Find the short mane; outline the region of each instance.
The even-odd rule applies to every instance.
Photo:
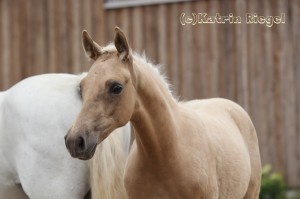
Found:
[[[174,100],[178,101],[177,97],[173,95],[173,88],[171,88],[171,84],[169,84],[169,82],[166,76],[161,71],[162,65],[155,65],[146,57],[145,52],[141,55],[138,53],[134,51],[132,51],[133,59],[141,63],[143,64],[141,65],[147,66],[153,72],[157,75],[163,84],[163,85],[169,92],[172,96],[173,96]],[[105,52],[111,53],[112,52],[116,52],[117,50],[114,44],[112,43],[111,43],[104,47],[103,47],[102,51]]]

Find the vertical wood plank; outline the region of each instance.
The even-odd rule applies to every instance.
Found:
[[[251,94],[252,119],[255,126],[256,127],[259,140],[261,146],[268,146],[268,137],[266,134],[267,131],[264,125],[265,116],[264,115],[265,106],[263,106],[262,101],[262,96],[266,96],[262,90],[262,86],[264,85],[263,81],[262,72],[264,64],[262,59],[257,59],[266,53],[263,49],[264,45],[263,35],[261,30],[262,26],[258,26],[255,24],[248,24],[248,28],[250,29],[249,44],[249,54],[252,56],[249,60],[249,64],[251,68],[251,78],[252,96]],[[249,12],[253,13],[258,12],[264,14],[260,11],[264,9],[264,4],[260,4],[260,0],[257,0],[251,3],[249,1],[248,8]],[[267,147],[263,147],[260,151],[261,152],[262,164],[271,163],[271,158],[272,160],[271,154],[268,154]]]
[[[32,18],[33,13],[31,11],[32,4],[34,4],[33,0],[29,0],[31,1],[24,1],[24,5],[22,5],[26,16],[26,17],[23,18],[27,21],[25,23],[25,20],[22,29],[21,27],[22,34],[24,37],[24,45],[29,46],[31,46],[31,41],[33,37],[34,39],[33,33],[30,31],[29,30],[31,29],[32,21],[31,23],[33,16]],[[34,66],[32,65],[33,53],[33,48],[27,48],[25,53],[23,50],[22,63],[24,63],[25,64],[23,69],[24,77],[28,77],[29,76],[34,75]]]
[[[183,54],[183,50],[179,50],[179,49],[183,49],[182,36],[184,33],[182,32],[183,30],[182,26],[179,25],[178,30],[178,37],[175,42],[179,42],[178,43],[178,52],[176,53],[178,57],[178,62],[177,77],[178,84],[177,86],[178,94],[181,100],[183,100],[185,96],[184,97],[184,92],[183,75],[183,67],[185,67],[181,64],[183,64],[182,58],[183,60],[182,52]],[[180,3],[181,4],[178,4],[177,10],[175,15],[178,20],[179,17],[179,13],[182,13],[184,10],[184,4]]]
[[[157,37],[158,43],[157,49],[158,51],[158,63],[163,65],[165,67],[167,63],[167,53],[168,49],[166,45],[167,41],[167,30],[166,30],[168,21],[167,23],[166,19],[167,20],[166,12],[167,14],[166,5],[159,5],[158,8],[158,20],[157,24],[158,28],[158,39]]]
[[[236,42],[235,38],[236,38],[235,26],[228,23],[225,23],[225,28],[227,40],[226,57],[228,57],[228,59],[226,63],[226,66],[228,71],[227,75],[228,91],[229,94],[227,98],[233,100],[233,101],[237,101],[237,66],[235,60],[236,46]],[[234,9],[234,5],[236,1],[237,0],[232,0],[225,4],[225,15],[229,15]]]
[[[144,49],[144,40],[143,40],[145,36],[143,35],[145,34],[144,31],[144,8],[142,7],[134,7],[132,11],[132,24],[133,28],[132,37],[132,45],[133,49],[139,53],[143,53]]]
[[[79,35],[75,36],[76,32],[77,32],[78,35],[78,30],[75,29],[76,25],[75,22],[75,18],[76,18],[74,13],[76,1],[68,0],[65,1],[66,7],[66,23],[68,27],[68,36],[67,36],[65,41],[66,43],[66,50],[68,51],[68,55],[66,58],[66,66],[67,70],[73,72],[73,73],[77,73],[80,71],[75,69],[75,54],[74,50],[75,46],[73,41],[77,40],[81,40],[80,39]]]
[[[81,64],[79,68],[80,72],[87,70],[88,70],[91,65],[91,60],[89,60],[86,56],[82,46],[82,43],[81,34],[84,29],[87,30],[95,42],[96,41],[98,44],[99,42],[97,39],[97,37],[99,36],[91,34],[93,33],[92,17],[93,15],[92,11],[92,7],[95,5],[91,5],[92,1],[93,0],[88,0],[84,1],[80,1],[80,9],[79,7],[81,14],[79,20],[80,22],[78,31],[80,35],[79,43],[80,47],[79,55],[78,59],[80,60],[80,64]],[[100,9],[99,12],[101,12]]]
[[[68,8],[71,10],[73,29],[71,29],[71,33],[72,43],[70,51],[72,58],[73,62],[72,71],[74,73],[78,73],[82,72],[82,68],[84,68],[83,60],[85,55],[81,44],[81,34],[83,29],[84,29],[82,24],[83,19],[81,10],[82,8],[82,1],[80,0],[73,0],[67,3],[72,6]]]
[[[300,77],[300,69],[299,65],[300,61],[300,57],[298,52],[300,52],[300,30],[299,32],[300,26],[299,28],[300,20],[300,1],[294,0],[293,0],[289,2],[291,13],[291,22],[292,24],[288,27],[291,27],[291,37],[290,54],[292,54],[292,62],[294,74],[295,83],[296,89],[295,87],[296,107],[293,109],[296,111],[295,115],[296,124],[297,146],[296,148],[297,152],[297,157],[294,161],[296,162],[295,165],[297,172],[292,174],[296,177],[294,178],[300,179],[300,125]],[[300,186],[300,184],[299,179],[295,186]]]
[[[212,24],[210,27],[210,35],[211,39],[209,41],[209,47],[210,45],[209,52],[209,59],[210,75],[210,97],[218,97],[218,91],[219,73],[218,69],[219,63],[219,51],[215,49],[219,49],[218,40],[218,35],[220,24]],[[219,2],[215,1],[210,1],[209,4],[209,8],[208,12],[213,14],[218,13],[220,9],[219,8],[218,6]]]
[[[53,1],[47,1],[48,5],[47,6],[49,10],[49,15],[48,19],[49,29],[48,33],[49,37],[49,67],[48,71],[51,72],[52,72],[56,71],[57,63],[56,49],[57,47],[55,41],[55,28],[56,30],[55,23],[55,15],[56,17],[55,5],[56,1],[55,0]]]
[[[286,162],[285,168],[287,176],[288,184],[292,186],[296,186],[299,181],[299,173],[298,175],[299,168],[297,168],[297,152],[298,154],[297,147],[298,146],[297,139],[297,133],[296,129],[297,123],[295,110],[296,104],[296,90],[293,67],[292,61],[292,51],[289,50],[289,41],[292,37],[287,35],[292,33],[292,31],[288,29],[293,26],[288,14],[288,22],[289,27],[286,27],[285,25],[275,26],[278,30],[278,46],[277,50],[278,56],[278,62],[281,74],[282,91],[281,95],[282,101],[281,107],[283,115],[283,129],[289,129],[284,134],[284,130],[282,130],[281,135],[283,139],[279,141],[281,141],[281,146],[286,150],[282,150],[283,157],[281,161]],[[278,0],[275,5],[278,5],[274,8],[276,14],[281,12],[288,13],[288,5],[283,2]],[[286,152],[286,154],[283,153]]]
[[[267,130],[266,136],[269,137],[268,150],[269,155],[273,158],[272,163],[275,170],[282,171],[284,168],[284,163],[282,153],[283,148],[282,144],[283,134],[282,136],[283,129],[282,122],[281,101],[282,89],[281,85],[282,81],[280,69],[281,67],[278,61],[278,54],[280,46],[278,40],[278,26],[276,26],[271,29],[265,26],[263,26],[264,37],[266,45],[265,46],[266,55],[265,56],[265,65],[267,69],[263,71],[264,81],[264,92],[265,97],[263,98],[264,102],[264,107],[265,119],[269,122],[265,123]],[[264,14],[269,16],[274,14],[274,10],[271,8],[276,6],[273,2],[269,1],[265,3],[265,12]],[[276,122],[277,126],[275,130],[274,128],[273,122]],[[274,82],[273,76],[278,81]],[[271,92],[273,87],[275,92]]]
[[[166,46],[164,47],[167,49],[165,53],[165,56],[164,61],[166,62],[165,69],[165,73],[167,74],[169,83],[172,85],[173,80],[172,69],[172,56],[170,50],[172,44],[171,41],[172,40],[171,37],[173,36],[171,32],[171,20],[172,22],[171,15],[170,6],[166,6],[164,9],[166,10],[165,15],[165,23],[164,21],[165,27],[164,34],[166,34],[165,43]],[[173,89],[172,86],[171,89]]]
[[[67,49],[67,36],[68,38],[67,28],[66,3],[66,1],[65,0],[63,1],[58,1],[60,2],[56,5],[59,7],[55,8],[58,10],[58,17],[56,23],[57,28],[58,26],[57,35],[57,40],[56,40],[58,48],[57,50],[58,64],[58,69],[54,72],[61,72],[66,73],[68,68],[67,67],[67,57],[69,56],[69,52]]]
[[[235,56],[237,68],[237,91],[238,95],[237,98],[237,102],[241,105],[247,110],[249,110],[248,93],[248,89],[247,58],[247,25],[244,23],[240,24],[235,24],[236,38],[236,52]],[[245,1],[239,0],[237,0],[235,6],[234,12],[234,16],[242,16],[247,12],[246,9],[246,5]]]
[[[210,59],[207,59],[208,54],[206,42],[209,38],[206,37],[209,36],[208,30],[209,32],[209,25],[207,24],[198,24],[197,27],[198,27],[196,32],[195,33],[196,40],[195,41],[197,44],[197,49],[195,49],[195,51],[194,55],[196,59],[196,65],[197,67],[194,75],[195,75],[194,79],[197,80],[198,78],[197,88],[196,86],[197,92],[200,93],[195,95],[201,98],[205,98],[209,97],[208,90],[208,79],[207,72],[209,67],[210,67],[209,63]],[[199,1],[197,7],[197,12],[204,13],[206,13],[208,9],[208,5],[207,1]]]
[[[152,16],[157,16],[157,6],[147,6],[145,9],[145,20],[146,18],[145,25],[146,23],[145,32],[145,51],[148,58],[155,64],[157,63],[158,57],[157,49],[158,43],[157,44],[158,32],[155,18]]]
[[[179,42],[180,38],[179,37],[179,32],[180,26],[178,21],[179,19],[180,10],[178,8],[178,4],[172,4],[171,6],[170,4],[170,9],[172,21],[170,21],[171,42],[170,47],[170,57],[171,55],[170,63],[170,67],[172,67],[172,79],[174,94],[175,92],[178,96],[180,94],[179,87],[179,80],[178,76],[179,72],[179,48],[180,50]]]
[[[15,84],[21,78],[20,75],[20,56],[18,52],[20,41],[20,35],[19,26],[20,28],[19,14],[20,8],[15,0],[11,0],[10,3],[10,7],[9,12],[11,21],[11,25],[9,31],[11,35],[11,41],[10,45],[11,45],[10,61],[11,65],[10,66],[11,70],[10,75],[10,82],[11,84]]]
[[[28,30],[32,29],[31,28],[30,25],[31,18],[30,17],[30,13],[29,9],[32,2],[33,1],[23,1],[19,3],[19,5],[22,9],[20,11],[20,16],[21,20],[20,27],[21,42],[21,46],[22,46],[18,51],[18,52],[20,56],[20,64],[21,62],[20,70],[22,75],[21,76],[22,79],[27,77],[31,75],[31,73],[27,73],[32,70],[33,66],[31,64],[32,57],[32,53],[31,52],[33,48],[26,48],[26,50],[24,50],[25,45],[26,46],[31,46],[30,43],[30,35]],[[42,55],[40,56],[44,56],[46,55]]]
[[[30,6],[31,9],[35,10],[35,12],[29,11],[30,16],[28,26],[26,27],[31,29],[33,33],[29,34],[28,35],[28,39],[29,45],[31,49],[30,64],[30,68],[31,66],[33,70],[32,70],[30,75],[36,74],[40,74],[45,73],[46,70],[47,72],[47,67],[48,67],[46,59],[47,55],[46,42],[46,32],[44,24],[46,23],[45,10],[44,8],[46,1],[34,0]],[[28,66],[23,66],[26,67]]]
[[[104,25],[105,17],[104,13],[105,11],[103,7],[103,1],[101,0],[92,0],[92,6],[91,4],[92,14],[92,30],[95,40],[101,44],[105,43],[105,36]]]
[[[180,72],[179,78],[181,86],[180,86],[179,90],[184,99],[192,99],[194,90],[193,85],[194,85],[193,80],[193,64],[194,66],[193,60],[194,62],[191,51],[193,50],[193,43],[192,35],[193,37],[192,31],[197,27],[195,27],[190,24],[187,24],[183,26],[180,26],[180,44],[181,46],[179,52],[181,58],[180,61],[179,65],[181,69]],[[186,14],[191,16],[192,14],[192,9],[191,4],[182,4],[181,11],[186,13]]]
[[[0,49],[3,49],[3,30],[4,32],[3,23],[3,13],[2,9],[4,1],[0,1]],[[0,90],[1,92],[4,88],[3,75],[3,50],[0,50],[0,67],[1,65],[0,70]]]
[[[264,137],[265,134],[261,128],[261,122],[262,116],[259,112],[261,105],[259,100],[261,95],[260,94],[260,79],[258,74],[260,74],[259,68],[263,64],[259,63],[256,57],[260,56],[261,50],[261,42],[262,44],[261,34],[259,31],[258,27],[253,24],[247,24],[248,32],[248,52],[250,56],[248,60],[249,70],[249,78],[251,79],[250,88],[251,92],[250,93],[250,111],[254,125],[256,129],[260,146],[266,145]],[[259,11],[258,5],[259,0],[252,2],[247,1],[247,12],[251,13]],[[263,158],[265,157],[270,157],[266,153],[265,149],[260,150],[262,161],[262,165],[269,161]]]
[[[11,44],[10,46],[11,41],[11,37],[9,33],[10,31],[9,32],[11,21],[11,19],[9,15],[9,9],[11,5],[11,2],[8,0],[3,0],[2,8],[3,24],[3,38],[3,49],[6,49],[2,52],[3,54],[3,67],[2,65],[3,71],[2,75],[3,81],[3,86],[5,89],[9,87],[10,83],[10,69],[11,63],[10,59],[11,53]]]
[[[218,91],[219,97],[225,97],[227,94],[225,87],[227,87],[227,70],[225,62],[226,62],[226,53],[223,49],[226,41],[227,39],[225,33],[225,26],[222,25],[218,27],[219,31],[218,37],[217,39],[220,46],[219,51],[219,60],[220,64],[218,66],[219,75],[218,78]],[[225,13],[225,7],[223,3],[219,3],[219,12],[221,13]],[[221,33],[223,34],[220,34]]]
[[[131,44],[132,40],[132,36],[130,30],[130,23],[129,25],[130,21],[129,22],[130,18],[130,12],[131,8],[126,8],[128,9],[121,9],[120,12],[120,19],[118,23],[121,29],[123,30],[127,37],[129,43]]]
[[[116,16],[116,12],[112,11],[107,11],[106,14],[107,23],[104,25],[106,25],[105,36],[106,34],[106,38],[105,45],[108,42],[112,42],[114,37],[114,28],[117,24]]]
[[[91,9],[92,5],[91,4],[91,0],[84,0],[86,1],[82,2],[82,8],[81,10],[82,14],[83,28],[87,30],[87,31],[91,33],[92,31],[92,22],[91,20],[92,16]]]
[[[234,27],[227,23],[223,25],[223,32],[224,36],[223,45],[222,51],[223,49],[222,56],[223,56],[222,61],[223,62],[222,67],[224,67],[223,72],[222,70],[223,78],[223,86],[222,91],[223,89],[222,95],[227,98],[233,100],[235,99],[235,74],[234,53]],[[228,15],[232,10],[233,9],[234,1],[223,1],[222,4],[222,13],[224,13],[224,15]],[[210,85],[210,89],[211,91],[211,87]]]
[[[280,107],[276,103],[276,99],[279,104],[280,97],[279,96],[281,91],[279,86],[275,85],[275,92],[272,92],[273,76],[279,75],[278,70],[274,67],[273,56],[274,54],[273,49],[276,42],[271,42],[274,32],[269,28],[264,25],[259,26],[261,32],[262,38],[262,43],[260,44],[262,51],[260,56],[264,55],[264,59],[261,59],[260,72],[259,74],[261,83],[260,88],[261,93],[260,94],[259,99],[261,103],[261,109],[262,120],[260,121],[265,133],[265,141],[267,144],[265,148],[266,152],[269,157],[269,161],[273,166],[274,169],[278,170],[283,167],[277,159],[281,159],[281,146],[279,142],[276,148],[273,147],[280,138],[275,139],[276,135],[279,135],[280,130],[273,129],[272,123],[274,120],[274,115],[280,117],[280,113],[274,112],[274,106]],[[264,9],[260,11],[261,15],[272,15],[271,5],[270,1],[266,1],[263,3]],[[276,153],[280,156],[275,156]],[[267,122],[261,122],[263,121],[269,121]],[[261,97],[263,95],[266,97]]]

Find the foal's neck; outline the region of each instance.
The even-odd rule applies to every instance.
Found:
[[[144,64],[137,61],[134,66],[136,74],[137,105],[133,115],[131,121],[135,131],[138,151],[142,153],[143,158],[149,158],[152,162],[154,158],[157,163],[165,158],[167,154],[172,152],[176,142],[176,123],[175,112],[177,108],[177,104],[171,94],[167,87],[160,77],[148,66],[142,65]]]

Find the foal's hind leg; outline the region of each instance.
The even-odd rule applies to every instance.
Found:
[[[250,181],[246,194],[244,198],[245,199],[257,199],[259,198],[260,186],[260,180],[252,180],[254,181]]]

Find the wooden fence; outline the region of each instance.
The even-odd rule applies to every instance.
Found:
[[[87,29],[100,44],[104,44],[112,40],[114,34],[113,28],[117,25],[124,29],[128,36],[132,47],[138,52],[144,52],[154,63],[161,64],[175,91],[181,98],[187,100],[195,98],[224,97],[235,101],[242,105],[249,113],[257,129],[263,164],[271,163],[276,171],[281,171],[290,186],[300,186],[300,44],[300,1],[296,0],[283,1],[279,0],[255,0],[251,1],[237,0],[203,0],[199,1],[113,9],[106,10],[102,1],[96,0],[81,1],[77,0],[30,0],[26,1],[18,0],[0,0],[0,86],[2,90],[8,88],[19,80],[31,75],[50,72],[63,72],[76,73],[88,70],[89,63],[85,59],[81,44],[80,36],[82,29]],[[210,24],[182,25],[179,20],[182,13],[189,15],[193,13],[202,13],[227,15],[231,13],[235,16],[244,17],[246,13],[255,13],[266,16],[285,14],[285,24],[275,24],[271,27],[261,24]]]
[[[0,52],[1,73],[0,85],[1,89],[5,89],[23,78],[36,74],[52,72],[61,72],[78,73],[87,70],[88,62],[82,50],[81,41],[81,30],[86,29],[98,40],[103,41],[103,27],[103,13],[102,2],[98,0],[62,0],[0,0],[0,43],[1,47]]]

